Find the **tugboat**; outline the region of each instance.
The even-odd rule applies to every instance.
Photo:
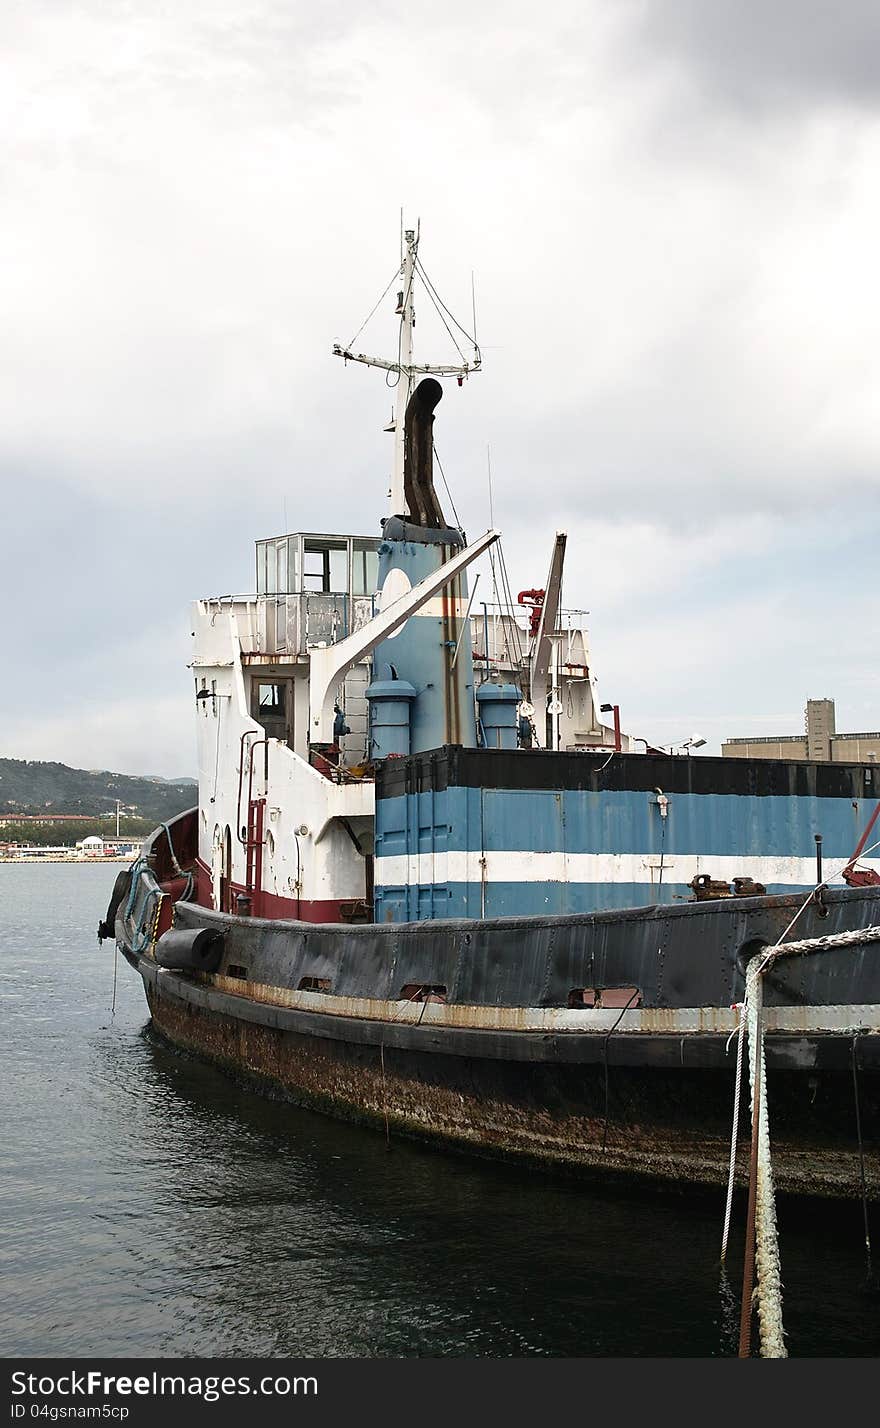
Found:
[[[583,617],[560,607],[566,535],[556,535],[544,584],[512,596],[495,529],[471,540],[446,518],[434,484],[434,416],[446,379],[462,384],[481,368],[479,347],[458,365],[417,364],[412,348],[416,286],[440,303],[420,264],[418,231],[407,230],[400,272],[398,353],[388,360],[336,346],[339,358],[382,370],[397,385],[390,508],[377,535],[290,533],[257,540],[254,595],[201,599],[192,607],[194,700],[199,752],[199,805],[153,832],[133,868],[120,875],[98,936],[112,937],[143,980],[154,1029],[168,1041],[292,1102],[455,1149],[585,1174],[674,1185],[746,1183],[749,1157],[733,1106],[748,974],[762,991],[756,1015],[773,1123],[773,1163],[779,1191],[870,1200],[880,1193],[880,863],[869,857],[880,775],[872,765],[673,756],[602,722]],[[489,551],[507,599],[477,608],[467,572]]]

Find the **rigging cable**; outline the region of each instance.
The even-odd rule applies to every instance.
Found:
[[[398,278],[401,270],[398,267],[378,300],[360,327],[347,345],[347,350],[351,351],[355,343],[371,320]]]
[[[443,310],[463,336],[473,345],[475,352],[475,360],[481,362],[481,355],[475,334],[470,333],[462,326],[443,302],[427,274],[420,259],[416,257],[416,262],[418,269],[427,289],[433,296],[436,302]]]
[[[456,523],[457,528],[463,535],[463,529],[442,465],[437,451],[436,444],[432,442],[433,452],[434,458],[437,463]]]
[[[524,660],[524,653],[520,635],[520,630],[515,617],[515,612],[511,586],[502,544],[499,539],[498,544],[499,567],[502,579],[502,590],[507,606],[507,612],[514,635],[518,666],[522,667]]]
[[[463,364],[467,366],[467,360],[459,345],[455,336],[445,318],[431,288],[425,279],[425,289],[440,319],[459,355]],[[420,272],[424,281],[424,274],[420,266]]]

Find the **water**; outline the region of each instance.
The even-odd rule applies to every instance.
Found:
[[[94,937],[118,868],[94,865],[0,865],[0,1123],[3,1127],[0,1265],[6,1292],[0,1312],[0,1352],[8,1355],[303,1356],[715,1356],[736,1352],[742,1211],[730,1250],[732,1292],[725,1302],[716,1265],[722,1213],[721,1197],[671,1198],[647,1192],[627,1197],[394,1142],[389,1153],[382,1136],[260,1098],[151,1037],[141,981],[120,958],[115,1018],[110,1019],[114,952]],[[874,1355],[880,1352],[877,1301],[866,1297],[859,1211],[823,1206],[780,1210],[787,1338],[792,1355]]]

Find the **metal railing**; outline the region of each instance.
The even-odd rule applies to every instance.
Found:
[[[297,594],[224,596],[205,600],[208,611],[228,610],[235,616],[238,639],[243,652],[286,656],[290,658],[305,657],[309,646],[333,644],[343,639],[369,621],[376,612],[376,595],[352,596],[345,593],[302,592]]]

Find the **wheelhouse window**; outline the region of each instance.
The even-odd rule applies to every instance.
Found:
[[[256,578],[258,595],[283,595],[301,593],[363,596],[376,593],[379,540],[365,537],[307,534],[295,534],[256,542]]]
[[[304,544],[304,587],[307,591],[319,593],[347,593],[349,588],[348,565],[348,542],[312,541],[306,540]]]
[[[297,574],[298,537],[286,537],[256,542],[256,574],[258,594],[285,594],[294,592],[298,589]]]
[[[374,547],[367,547],[355,541],[352,558],[352,594],[356,596],[370,595],[376,593],[378,576],[378,553]]]

